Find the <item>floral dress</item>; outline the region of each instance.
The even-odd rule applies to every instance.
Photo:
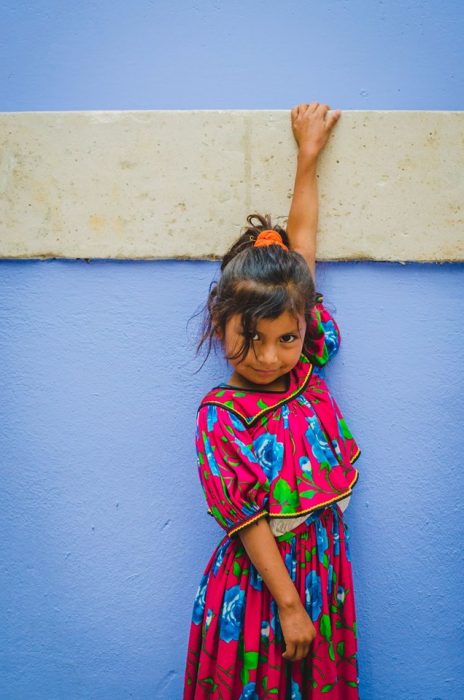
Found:
[[[315,324],[318,336],[311,355],[303,355],[287,377],[287,391],[246,390],[221,383],[204,397],[198,410],[196,440],[199,476],[210,512],[226,533],[215,549],[202,576],[194,602],[184,681],[184,700],[338,699],[351,700],[359,697],[355,604],[348,531],[339,502],[349,496],[359,474],[353,464],[361,452],[325,382],[322,369],[340,346],[340,329],[318,295],[309,323]],[[317,633],[306,658],[294,662],[281,658],[285,648],[277,604],[247,554],[237,533],[250,523],[267,517],[283,560]],[[272,528],[273,523],[290,526],[281,528]]]

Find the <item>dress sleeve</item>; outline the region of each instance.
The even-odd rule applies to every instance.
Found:
[[[340,330],[335,320],[323,303],[323,295],[316,292],[316,302],[312,310],[308,324],[308,328],[307,332],[309,337],[308,348],[309,346],[308,355],[310,361],[319,366],[325,365],[338,351],[341,341],[341,337]]]
[[[253,444],[248,430],[236,416],[223,407],[212,405],[202,405],[199,410],[197,418],[196,445],[199,475],[210,513],[227,532],[230,537],[250,523],[266,515],[269,492],[269,481],[253,451]]]

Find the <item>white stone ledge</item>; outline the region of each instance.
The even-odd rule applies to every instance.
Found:
[[[296,150],[291,131],[288,110],[196,110],[188,111],[115,111],[0,113],[0,258],[121,258],[126,259],[219,258],[244,225],[247,213],[271,213],[275,222],[285,225],[292,193]],[[464,260],[464,112],[404,111],[344,111],[319,162],[320,221],[318,239],[318,260],[455,261]]]

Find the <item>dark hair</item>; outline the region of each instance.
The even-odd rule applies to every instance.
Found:
[[[256,239],[261,231],[270,229],[278,232],[286,246],[290,248],[289,239],[285,230],[278,225],[272,226],[270,217],[253,213],[246,218],[249,225],[226,253],[220,265],[221,275],[219,281],[213,281],[210,286],[208,298],[205,306],[202,333],[197,346],[197,353],[207,343],[206,360],[210,353],[217,328],[224,333],[227,321],[233,314],[241,315],[244,337],[243,345],[236,354],[226,359],[243,359],[250,350],[258,319],[276,318],[286,311],[308,317],[316,300],[314,283],[308,266],[303,256],[292,250],[285,250],[279,244],[262,247],[253,247]],[[310,324],[308,324],[303,350],[308,352],[311,345]]]

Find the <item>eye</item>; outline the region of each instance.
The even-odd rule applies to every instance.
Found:
[[[286,334],[282,336],[281,335],[281,339],[284,343],[288,343],[292,342],[297,339],[297,336],[293,334]]]
[[[255,342],[259,340],[259,334],[256,332],[252,332],[246,333],[242,332],[239,334],[248,339],[252,342]]]

